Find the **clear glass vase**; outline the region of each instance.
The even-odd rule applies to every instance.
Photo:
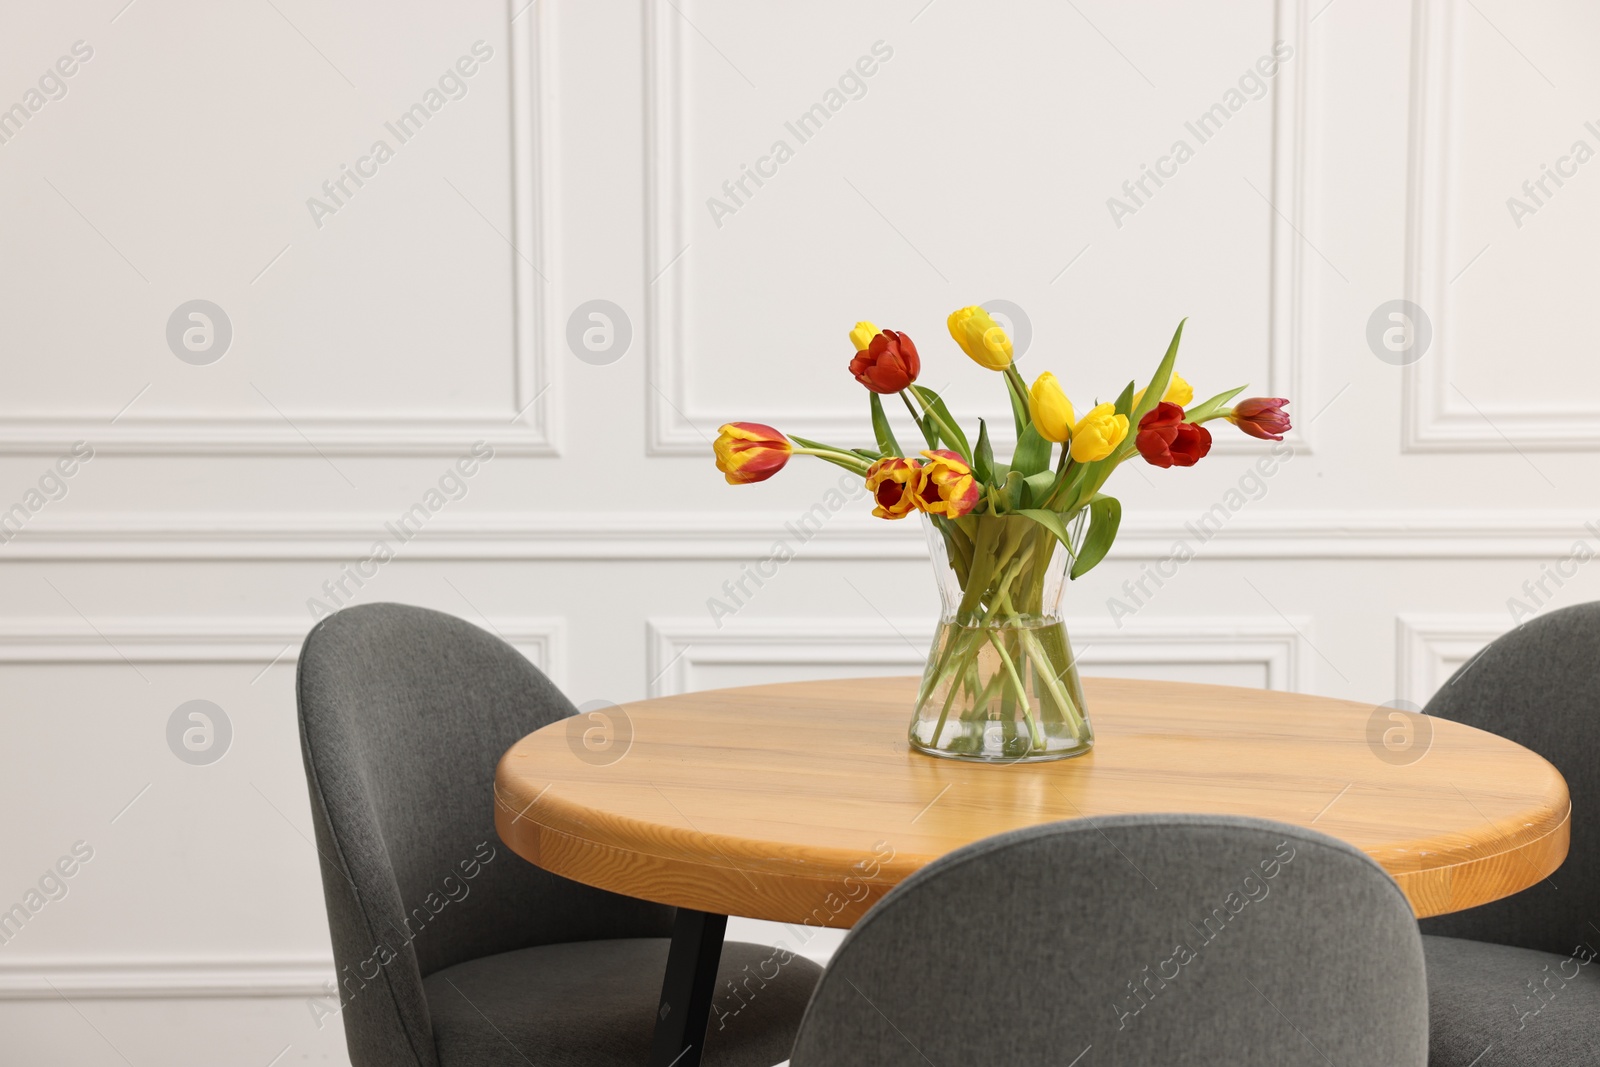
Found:
[[[923,515],[943,609],[908,733],[911,747],[933,756],[996,763],[1043,761],[1078,756],[1091,750],[1094,735],[1085,710],[1077,664],[1059,611],[1070,556],[1050,531],[1026,517],[983,515],[952,519]]]

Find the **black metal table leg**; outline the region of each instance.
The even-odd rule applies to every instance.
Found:
[[[727,916],[679,908],[676,915],[657,1017],[649,1067],[699,1067],[713,998],[727,920]]]

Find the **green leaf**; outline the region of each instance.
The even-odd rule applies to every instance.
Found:
[[[1042,438],[1035,427],[1031,423],[1022,430],[1011,465],[1014,471],[1019,471],[1026,477],[1049,469],[1052,447],[1052,443]]]
[[[1008,511],[1017,511],[1028,506],[1028,490],[1021,474],[1014,470],[1009,472],[1001,489],[1002,500]]]
[[[1057,473],[1051,469],[1024,478],[1025,483],[1029,488],[1033,500],[1044,501],[1048,499],[1057,482]]]
[[[855,455],[859,456],[869,461],[876,461],[882,457],[882,453],[878,451],[867,449],[852,449],[851,452]]]
[[[880,456],[899,456],[903,454],[885,414],[880,395],[875,392],[869,392],[870,401],[871,419]]]
[[[1230,401],[1249,386],[1241,386],[1224,392],[1186,410],[1186,421],[1193,423],[1203,422],[1217,417],[1229,409]]]
[[[925,441],[928,449],[932,450],[938,448],[938,439],[933,427],[932,420],[919,413],[911,398],[905,391],[900,391],[899,395]]]
[[[1140,420],[1145,414],[1154,409],[1169,386],[1184,326],[1187,320],[1183,319],[1179,324],[1163,358],[1145,391],[1141,400],[1130,416],[1130,429],[1136,429]]]
[[[1072,551],[1071,540],[1062,517],[1059,513],[1053,511],[1040,509],[1018,510],[1017,514],[1024,516],[1044,527],[1052,533],[1071,554]]]
[[[972,450],[965,435],[938,393],[930,389],[914,384],[908,387],[927,410],[928,417],[932,419],[933,426],[939,437],[966,462],[972,462]]]
[[[985,420],[979,419],[980,429],[977,446],[974,456],[973,470],[981,483],[990,484],[993,476],[994,463],[992,446],[988,436]]]
[[[806,448],[827,450],[835,452],[849,452],[850,450],[808,439],[792,434],[787,434],[790,440]]]
[[[1070,570],[1070,578],[1075,580],[1088,572],[1105,557],[1116,537],[1120,523],[1121,505],[1117,499],[1103,494],[1098,494],[1089,501],[1089,529],[1082,546]]]
[[[862,468],[841,457],[836,457],[829,455],[818,455],[814,457],[835,465],[851,472],[859,477],[863,476]]]
[[[1136,389],[1136,383],[1130,382],[1119,396],[1113,409],[1116,414],[1129,415],[1132,409],[1132,398]]]
[[[1018,381],[1013,375],[1008,373],[1004,377],[1006,381],[1008,397],[1010,401],[1013,413],[1016,435],[1020,438],[1024,430],[1031,422],[1031,415],[1027,395],[1020,391],[1021,387]]]
[[[831,451],[851,457],[859,456],[863,462],[877,459],[876,455],[871,453],[861,456],[860,451],[847,450],[801,437],[793,434],[787,434],[790,440],[805,448]],[[836,458],[828,455],[818,455],[817,458],[850,471],[858,476],[862,474],[861,468],[843,457]]]

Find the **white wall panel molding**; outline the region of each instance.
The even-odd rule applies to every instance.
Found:
[[[703,429],[740,416],[736,412],[708,410],[692,395],[689,359],[694,346],[685,335],[687,303],[692,287],[685,265],[677,263],[690,244],[688,213],[696,208],[685,180],[687,89],[685,20],[660,0],[643,0],[646,112],[645,183],[646,313],[643,333],[647,376],[647,452],[652,455],[702,454],[706,447]],[[1273,10],[1273,36],[1294,46],[1294,59],[1284,64],[1272,84],[1272,171],[1269,240],[1263,252],[1270,261],[1270,329],[1265,374],[1254,382],[1252,395],[1291,396],[1303,412],[1316,411],[1314,376],[1308,372],[1307,338],[1313,328],[1303,234],[1312,190],[1307,189],[1308,70],[1314,63],[1306,0],[1277,0]],[[862,415],[811,411],[785,417],[783,429],[817,440],[851,440],[865,430]],[[1256,442],[1236,434],[1217,434],[1216,453],[1253,453]],[[996,445],[1007,449],[1014,442],[1008,422],[991,420]],[[1303,455],[1311,451],[1305,429],[1298,426],[1286,437]]]
[[[1318,173],[1309,154],[1314,151],[1314,119],[1319,103],[1311,96],[1316,66],[1321,60],[1311,44],[1308,0],[1276,0],[1274,8],[1275,38],[1293,45],[1295,58],[1281,66],[1272,86],[1273,121],[1272,152],[1272,214],[1270,232],[1271,269],[1269,273],[1270,343],[1265,380],[1255,382],[1245,395],[1293,397],[1296,409],[1309,415],[1320,410],[1315,377],[1310,371],[1310,340],[1317,330],[1315,288],[1307,262],[1308,244],[1303,235],[1316,224],[1311,211],[1319,196]],[[1298,419],[1284,439],[1302,455],[1313,453],[1309,419]],[[1223,453],[1252,451],[1254,440],[1219,432],[1214,449]]]
[[[191,418],[123,419],[112,425],[107,414],[69,418],[9,417],[0,422],[0,454],[59,454],[78,441],[89,442],[98,455],[267,456],[325,455],[402,456],[458,456],[480,440],[494,445],[497,455],[556,455],[556,448],[545,428],[528,414],[516,419],[509,404],[504,415],[452,418],[426,413],[379,419],[352,413],[332,416],[293,416],[294,426],[279,417],[218,420]],[[534,412],[545,397],[528,410]]]
[[[1433,330],[1430,350],[1404,370],[1403,445],[1407,451],[1458,453],[1531,450],[1578,451],[1600,448],[1600,408],[1571,404],[1585,395],[1580,391],[1553,390],[1537,407],[1497,405],[1491,395],[1468,399],[1452,384],[1458,301],[1453,283],[1476,253],[1456,240],[1453,222],[1457,209],[1458,141],[1468,118],[1459,113],[1465,32],[1460,20],[1478,17],[1452,0],[1414,0],[1407,238],[1407,297],[1428,314]]]
[[[507,393],[501,411],[449,414],[433,409],[375,414],[318,406],[313,414],[287,405],[281,414],[263,406],[260,416],[140,416],[137,404],[124,415],[113,411],[75,413],[69,416],[16,415],[0,418],[0,454],[58,454],[80,439],[105,454],[314,456],[320,455],[457,456],[478,440],[488,441],[503,455],[558,456],[558,421],[554,387],[559,364],[550,358],[553,332],[545,309],[551,304],[549,248],[554,247],[555,195],[548,147],[552,142],[552,53],[545,5],[534,5],[508,25],[511,58],[506,90],[511,94],[512,226],[516,247],[505,249],[505,263],[514,283],[512,346],[505,354]],[[508,20],[522,4],[508,4]]]
[[[781,539],[807,559],[877,560],[926,558],[925,542],[916,523],[890,524],[864,514],[837,514],[805,537],[797,535],[798,512],[651,512],[441,514],[410,541],[393,545],[398,560],[653,560],[766,558]],[[1170,555],[1176,542],[1185,540],[1200,559],[1538,559],[1567,554],[1576,539],[1592,537],[1593,516],[1576,511],[1544,512],[1409,510],[1244,512],[1234,514],[1209,541],[1199,536],[1199,513],[1145,511],[1127,516],[1111,554],[1113,559],[1160,560]],[[392,515],[170,513],[156,516],[121,513],[51,516],[46,512],[0,546],[0,562],[28,560],[224,560],[270,562],[308,559],[342,561],[366,558],[375,540],[394,541],[383,525]]]
[[[920,673],[934,632],[930,618],[884,620],[855,617],[815,617],[735,621],[719,628],[699,618],[652,619],[647,624],[647,664],[652,698],[696,690],[696,670],[714,666],[765,667],[780,673],[797,667],[860,668],[863,675],[897,669],[909,674]],[[1066,620],[1076,656],[1085,668],[1114,670],[1118,666],[1165,664],[1244,664],[1260,666],[1272,690],[1295,690],[1301,683],[1306,620],[1200,617],[1130,623],[1120,629],[1102,617]]]
[[[63,995],[72,1000],[229,998],[317,998],[329,996],[328,985],[334,981],[336,972],[331,957],[298,959],[248,958],[222,960],[153,958],[139,959],[75,957],[71,962],[37,958],[0,961],[0,1000],[59,1000]]]
[[[551,355],[560,350],[559,323],[552,321],[550,309],[559,306],[552,278],[559,275],[549,251],[559,247],[560,192],[552,149],[557,144],[556,63],[549,3],[528,7],[522,0],[508,0],[507,13],[510,21],[511,72],[513,247],[509,252],[514,288],[516,376],[514,390],[515,411],[506,421],[525,438],[508,446],[510,454],[559,456],[560,429],[559,378],[560,360]]]
[[[310,622],[303,618],[97,618],[92,630],[85,623],[55,618],[13,618],[0,621],[0,668],[91,664],[188,665],[224,663],[292,667]],[[282,958],[269,955],[223,959],[188,959],[165,956],[100,958],[75,954],[66,959],[38,956],[0,959],[0,1000],[69,999],[322,998],[335,975],[331,957]],[[556,618],[508,617],[482,620],[555,681],[561,685],[565,660],[565,624]]]
[[[1468,662],[1490,642],[1513,628],[1509,615],[1439,615],[1405,614],[1397,618],[1396,679],[1395,689],[1399,698],[1424,706],[1435,692],[1448,681],[1455,671]]]
[[[145,616],[95,619],[93,629],[83,621],[51,617],[0,619],[0,665],[119,664],[186,664],[231,663],[267,666],[295,664],[300,646],[312,623],[308,618],[171,618]],[[561,618],[504,617],[468,620],[491,628],[560,685],[565,668],[565,624]]]

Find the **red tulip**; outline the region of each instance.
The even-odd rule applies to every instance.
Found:
[[[1238,403],[1226,417],[1231,422],[1248,435],[1262,439],[1282,441],[1282,434],[1291,429],[1290,417],[1282,410],[1290,401],[1282,398],[1250,398]]]
[[[1137,449],[1147,462],[1159,467],[1191,466],[1208,453],[1211,446],[1211,435],[1205,427],[1185,422],[1183,409],[1175,404],[1163,401],[1141,419],[1135,443]]]
[[[898,393],[915,381],[920,373],[920,359],[914,344],[906,334],[888,330],[884,330],[873,336],[867,348],[856,353],[849,366],[849,370],[858,382],[873,392],[884,394]]]

